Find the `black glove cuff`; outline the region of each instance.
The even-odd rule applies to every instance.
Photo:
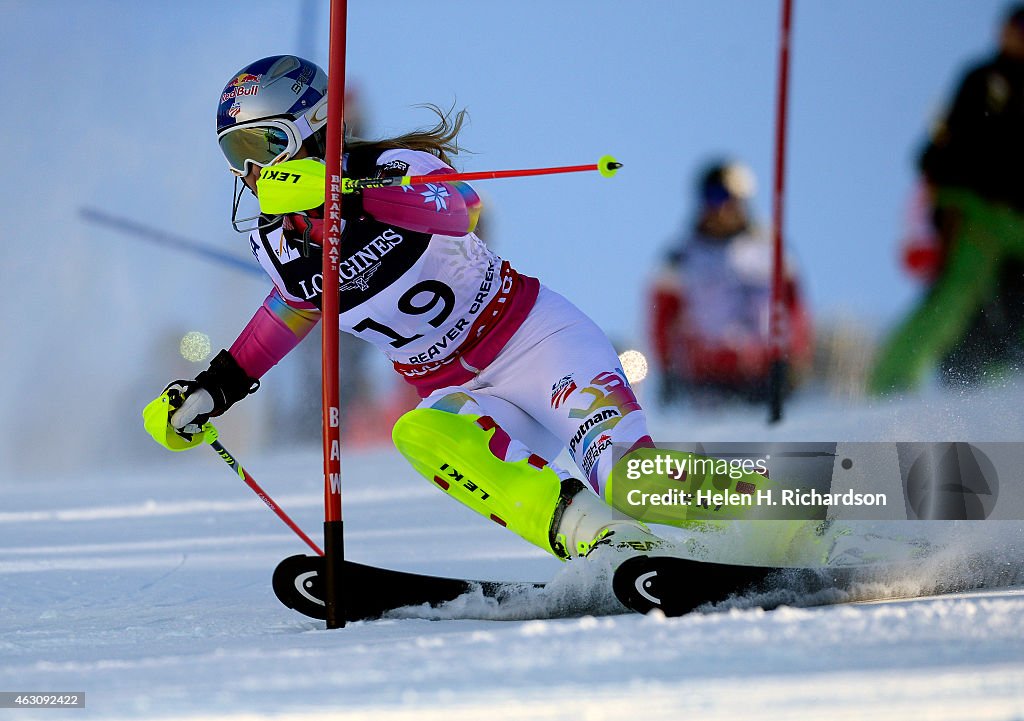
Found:
[[[342,204],[342,218],[347,221],[352,220],[358,220],[366,214],[363,205],[363,201],[361,193],[351,193],[345,195]]]
[[[259,380],[249,377],[227,350],[222,349],[211,362],[209,368],[196,376],[195,382],[210,393],[214,401],[214,410],[208,415],[212,417],[221,415],[235,403],[258,389],[260,384]]]

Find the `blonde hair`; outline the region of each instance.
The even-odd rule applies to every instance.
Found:
[[[374,140],[366,140],[355,138],[346,141],[346,150],[356,150],[362,148],[372,148],[382,151],[392,149],[408,149],[429,152],[451,167],[453,156],[466,151],[458,145],[457,137],[467,117],[467,112],[463,109],[453,114],[454,107],[446,112],[434,104],[424,104],[415,107],[427,108],[438,116],[438,123],[431,128],[412,131],[393,138]]]

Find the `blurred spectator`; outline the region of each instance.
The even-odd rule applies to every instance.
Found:
[[[967,386],[975,384],[1000,367],[1019,366],[1024,355],[1024,340],[1020,326],[1024,311],[1024,262],[1009,257],[999,270],[995,295],[976,313],[967,330],[939,363],[939,378],[946,386]],[[940,276],[951,239],[941,235],[935,224],[937,214],[931,204],[932,192],[925,183],[915,190],[911,202],[908,231],[902,241],[900,257],[905,272],[927,288],[931,287]]]
[[[925,271],[935,278],[922,302],[892,334],[883,347],[870,379],[870,390],[875,393],[913,389],[937,363],[946,367],[945,378],[970,383],[1001,365],[1019,365],[1024,304],[1024,185],[1018,177],[1024,164],[1024,3],[1012,6],[1002,24],[997,56],[969,70],[958,88],[952,106],[933,133],[920,158],[920,168],[927,187],[927,203],[934,211],[935,235],[931,265],[923,263]],[[922,253],[915,252],[916,261],[922,261]]]
[[[755,176],[743,164],[718,161],[701,172],[697,188],[699,208],[694,226],[669,253],[653,284],[652,340],[656,361],[660,369],[662,402],[669,403],[691,393],[756,401],[766,398],[771,361],[768,328],[772,272],[772,247],[767,237],[759,231],[752,220],[748,203],[755,190]],[[811,363],[811,327],[801,300],[794,268],[787,264],[783,297],[788,314],[789,342],[786,352],[793,378]]]

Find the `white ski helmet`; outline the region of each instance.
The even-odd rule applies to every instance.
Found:
[[[327,116],[327,75],[316,63],[291,55],[278,55],[264,58],[249,64],[234,74],[221,93],[217,115],[218,142],[233,174],[242,178],[248,174],[250,163],[262,167],[288,159],[304,146],[312,157],[322,157]]]

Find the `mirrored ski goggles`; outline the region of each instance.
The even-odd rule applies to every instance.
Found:
[[[286,118],[277,118],[255,121],[226,129],[218,135],[218,142],[232,173],[240,178],[248,175],[250,164],[265,167],[290,158],[298,151],[304,141],[326,123],[327,96],[325,95],[304,114],[293,121]]]
[[[250,164],[264,167],[288,158],[298,151],[303,140],[293,122],[282,120],[265,120],[255,124],[230,128],[219,135],[218,142],[232,173],[237,176],[244,177],[248,174]]]

